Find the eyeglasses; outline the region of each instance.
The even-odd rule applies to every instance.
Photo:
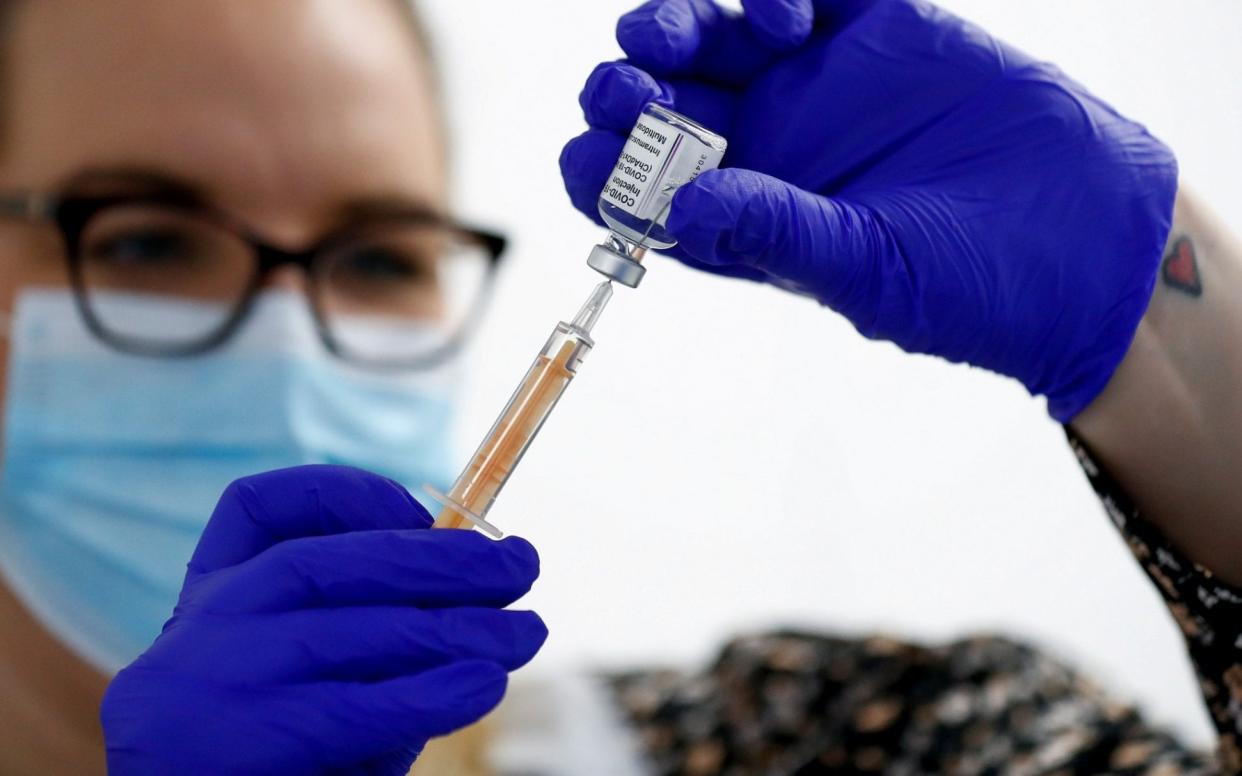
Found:
[[[422,210],[397,210],[370,215],[301,252],[286,251],[255,238],[244,226],[189,194],[162,192],[155,194],[57,197],[26,193],[0,193],[0,217],[51,221],[62,234],[70,281],[85,325],[96,337],[118,350],[139,355],[173,357],[198,355],[224,344],[242,325],[268,275],[287,264],[304,270],[311,310],[321,341],[330,352],[353,363],[383,369],[413,369],[437,364],[458,349],[471,330],[489,294],[506,241],[501,235],[459,224]],[[154,315],[152,300],[178,300],[178,315]]]

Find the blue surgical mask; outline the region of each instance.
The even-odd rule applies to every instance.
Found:
[[[362,467],[391,477],[413,489],[427,482],[442,488],[450,481],[449,427],[459,371],[451,366],[400,375],[378,375],[353,368],[324,352],[303,297],[288,292],[262,294],[242,330],[221,350],[193,359],[153,359],[118,353],[95,339],[85,328],[67,291],[30,291],[20,295],[11,323],[3,473],[0,483],[0,571],[23,603],[59,638],[100,669],[112,673],[132,661],[152,642],[175,605],[188,561],[219,494],[233,479],[265,470],[307,463],[339,463]],[[185,303],[160,298],[114,295],[96,302],[150,324],[164,320],[174,326],[188,314]]]

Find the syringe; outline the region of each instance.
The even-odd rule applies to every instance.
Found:
[[[612,280],[597,285],[571,322],[558,324],[500,415],[448,493],[443,495],[428,486],[427,491],[444,505],[434,524],[436,528],[478,528],[498,539],[502,533],[485,519],[499,493],[594,344],[591,331],[613,293]]]
[[[646,271],[640,261],[648,248],[669,248],[676,242],[664,225],[674,192],[681,186],[720,163],[727,145],[725,139],[694,121],[663,106],[652,103],[645,106],[599,198],[598,212],[611,231],[606,240],[593,247],[586,264],[610,279],[596,287],[571,323],[559,323],[493,426],[446,496],[427,486],[426,490],[444,505],[433,527],[478,528],[497,538],[502,533],[485,519],[497,496],[592,347],[591,331],[612,294],[614,281],[632,288],[638,286]]]

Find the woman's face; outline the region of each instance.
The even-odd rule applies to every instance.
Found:
[[[209,4],[177,0],[111,0],[105,3],[41,0],[16,7],[4,49],[4,87],[0,105],[0,189],[124,193],[153,173],[176,187],[193,189],[271,243],[290,249],[306,246],[360,210],[406,204],[441,210],[445,193],[444,147],[424,56],[394,0],[213,0]],[[11,312],[15,294],[29,285],[66,285],[63,251],[58,234],[50,225],[1,222],[0,227],[0,305]],[[295,286],[303,281],[288,268],[273,276],[272,283]]]
[[[127,192],[137,171],[195,191],[270,243],[291,249],[308,245],[360,209],[410,204],[442,210],[446,184],[444,145],[426,60],[395,0],[107,0],[21,0],[0,40],[0,190]],[[6,624],[0,642],[0,663],[23,667],[0,677],[0,716],[25,721],[0,734],[0,770],[10,773],[13,760],[98,758],[97,708],[103,681],[52,639],[0,585],[0,617]],[[67,285],[60,235],[51,225],[0,219],[0,311],[11,313],[16,295],[25,287]],[[295,287],[302,283],[297,270],[275,272],[268,282]],[[7,366],[7,341],[0,336],[0,386]]]

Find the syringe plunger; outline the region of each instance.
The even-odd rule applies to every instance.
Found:
[[[489,432],[447,495],[428,489],[444,506],[435,523],[435,527],[460,528],[476,527],[497,538],[502,534],[485,519],[499,493],[594,344],[590,333],[612,295],[612,283],[606,281],[596,286],[571,323],[558,324]]]

